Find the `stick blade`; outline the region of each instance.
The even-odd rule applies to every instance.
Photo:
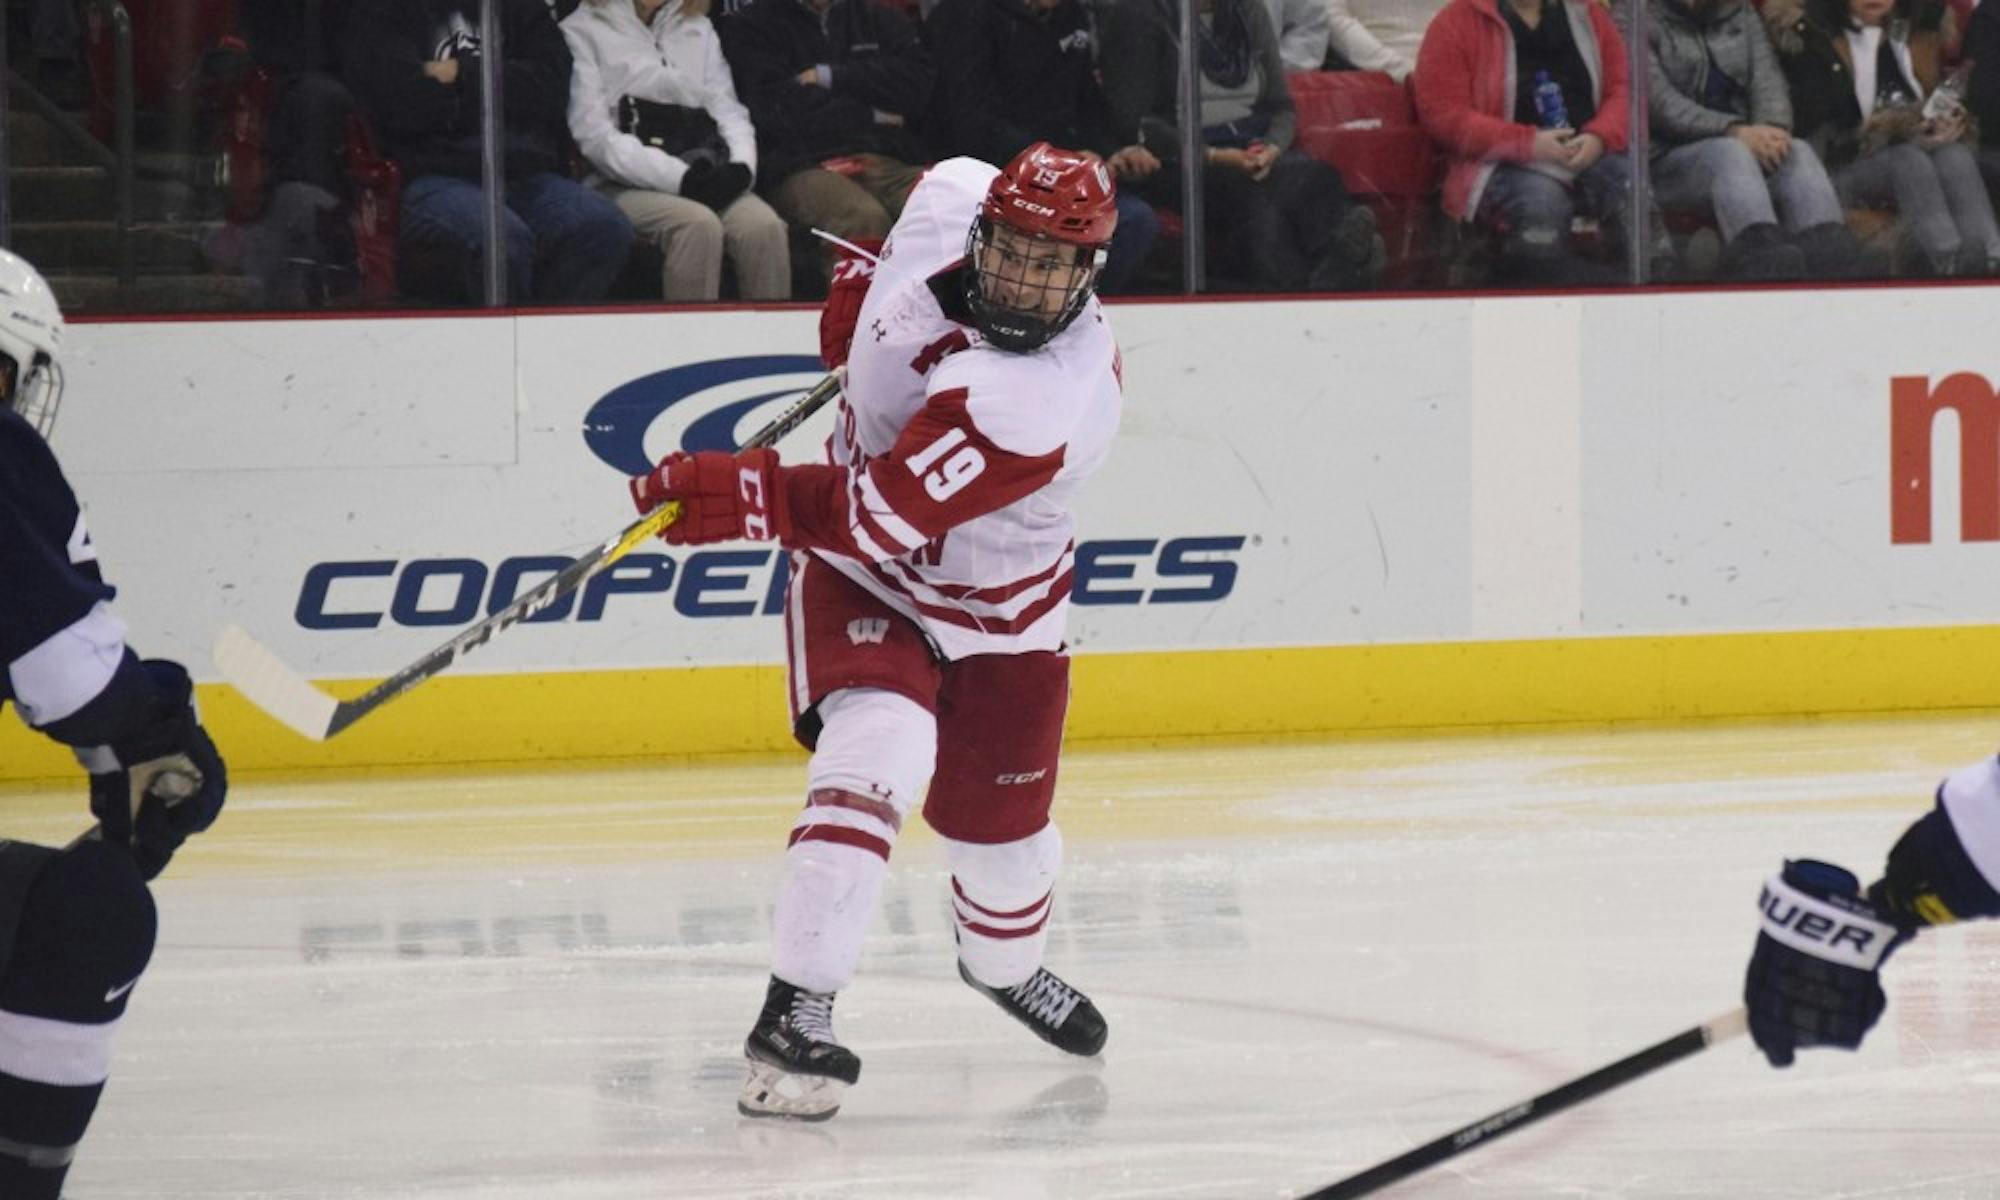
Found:
[[[213,660],[224,678],[249,700],[270,715],[310,740],[324,741],[330,733],[338,701],[296,673],[240,626],[229,624],[220,631],[213,649]]]

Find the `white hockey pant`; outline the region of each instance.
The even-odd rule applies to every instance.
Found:
[[[778,893],[773,924],[773,975],[798,987],[815,992],[837,992],[852,979],[878,905],[888,860],[903,821],[927,784],[936,758],[936,726],[933,716],[907,697],[879,689],[857,688],[835,691],[818,704],[823,726],[809,765],[808,799],[795,824]]]

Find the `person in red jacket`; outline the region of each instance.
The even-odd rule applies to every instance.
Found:
[[[1432,21],[1422,40],[1414,76],[1417,107],[1422,125],[1449,157],[1442,198],[1447,214],[1498,236],[1501,277],[1517,282],[1556,283],[1586,281],[1592,272],[1572,254],[1567,238],[1574,215],[1596,216],[1618,242],[1626,235],[1630,203],[1627,160],[1629,86],[1624,42],[1606,9],[1587,0],[1452,0]],[[1648,216],[1646,233],[1656,272],[1670,263],[1671,248],[1655,213]]]

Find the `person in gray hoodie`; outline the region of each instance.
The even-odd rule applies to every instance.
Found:
[[[1663,209],[1711,209],[1726,245],[1724,261],[1727,272],[1747,280],[1847,276],[1857,268],[1860,248],[1845,226],[1843,210],[1827,171],[1809,144],[1791,137],[1792,114],[1786,80],[1761,20],[1744,0],[1647,0],[1648,86],[1653,190]],[[1630,0],[1620,0],[1621,23],[1630,30]]]

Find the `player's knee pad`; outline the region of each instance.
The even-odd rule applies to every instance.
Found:
[[[106,1026],[123,1013],[130,990],[150,960],[158,928],[154,902],[130,851],[92,839],[44,860],[22,899],[11,956],[0,979],[0,1017],[19,1017],[97,1027]]]
[[[1007,843],[983,844],[946,840],[952,876],[952,903],[960,957],[971,974],[990,987],[1005,988],[1023,982],[1039,967],[1045,950],[1054,883],[1061,866],[1063,845],[1059,831],[1052,822],[1030,837]]]
[[[61,852],[12,844],[0,849],[0,896],[13,898],[0,920],[12,922],[13,950],[0,970],[0,1195],[28,1200],[53,1200],[59,1193],[109,1073],[112,1038],[133,984],[151,956],[156,927],[153,902],[130,850],[93,839]]]
[[[772,922],[772,972],[780,978],[809,991],[835,993],[846,986],[858,967],[868,930],[873,921],[887,870],[887,859],[862,848],[832,840],[798,840],[787,853]]]
[[[936,758],[936,725],[933,716],[909,698],[880,689],[856,688],[837,691],[818,704],[823,724],[809,767],[808,801],[793,831],[792,845],[814,840],[836,842],[888,857],[903,821],[926,785]]]
[[[888,860],[904,819],[927,781],[935,758],[935,722],[930,713],[906,697],[880,689],[856,688],[835,692],[817,705],[823,725],[810,763],[808,799],[792,831],[774,922],[773,972],[780,978],[811,991],[836,991],[851,978],[878,900]]]

